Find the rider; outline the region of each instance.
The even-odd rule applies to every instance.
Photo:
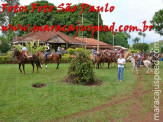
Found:
[[[141,57],[142,59],[140,52],[139,52],[137,56],[138,57],[137,61],[138,59],[138,65],[137,63],[138,68],[140,68],[141,62]]]
[[[22,51],[23,55],[24,53],[25,58],[28,58],[28,52],[26,51],[28,51],[25,44],[23,44]]]
[[[46,51],[44,57],[44,61],[48,60],[47,59],[47,55],[50,54],[50,48],[48,42],[46,46]]]
[[[61,55],[61,47],[59,46],[58,45],[57,54]]]
[[[60,57],[61,59],[61,48],[62,47],[58,46],[57,53]]]
[[[93,59],[95,62],[96,51],[94,46],[92,50]]]

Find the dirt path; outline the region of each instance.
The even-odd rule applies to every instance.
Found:
[[[134,93],[134,95],[130,96],[127,97],[122,99],[111,102],[109,102],[105,104],[98,106],[95,107],[91,109],[83,111],[70,115],[63,117],[64,120],[69,119],[80,116],[86,115],[93,112],[99,111],[108,107],[110,107],[117,104],[122,103],[126,101],[130,100],[134,98],[138,99],[142,96],[152,91],[153,90],[149,90],[142,92],[143,84],[142,80],[142,76],[140,75],[139,74],[138,79],[137,81],[139,82],[137,87]],[[141,104],[139,100],[138,100],[136,104],[136,105],[133,106],[133,108],[131,108],[134,112],[132,116],[134,117],[138,117],[138,114],[141,108],[140,107]],[[113,119],[109,120],[113,122],[115,120]]]
[[[138,122],[139,120],[138,121],[139,117],[139,113],[141,110],[142,104],[140,99],[139,98],[135,100],[137,101],[133,102],[135,103],[131,105],[127,108],[132,112],[128,115],[130,116],[123,121],[127,122],[132,122],[133,120]],[[142,79],[143,80],[141,73],[140,74],[137,79],[138,85],[134,93],[134,94],[142,96],[141,93],[142,93],[143,85]]]

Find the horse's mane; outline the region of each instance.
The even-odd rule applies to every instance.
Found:
[[[127,59],[127,58],[131,52],[132,51],[127,51],[124,56],[125,59]]]

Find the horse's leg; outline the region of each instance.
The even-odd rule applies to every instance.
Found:
[[[33,72],[34,74],[34,63],[32,61],[31,64],[33,68],[32,74]]]
[[[38,74],[39,72],[38,67],[39,67],[38,63],[36,63],[37,71]]]
[[[19,69],[22,74],[21,66],[21,62],[19,65]]]
[[[100,68],[102,68],[101,63],[100,61],[99,66],[100,64]]]
[[[102,68],[104,69],[104,61],[102,62],[103,64]]]
[[[138,70],[137,66],[135,66],[136,72],[137,76],[138,74]]]
[[[57,64],[57,68],[55,69],[59,69],[59,64],[60,64],[59,60],[61,59],[58,59]]]
[[[57,64],[57,68],[55,69],[59,69],[59,61]]]
[[[21,64],[23,65],[23,71],[25,75],[25,64]]]
[[[42,60],[40,63],[42,69],[43,65]]]
[[[110,61],[108,61],[108,68],[109,70],[110,62]]]
[[[134,73],[134,68],[136,68],[134,65],[132,68],[132,73]]]

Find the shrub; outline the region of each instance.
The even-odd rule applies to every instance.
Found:
[[[149,45],[145,43],[137,43],[133,45],[134,50],[135,49],[147,51],[149,49]]]
[[[90,84],[94,82],[94,74],[93,69],[91,64],[92,64],[90,59],[87,57],[85,53],[81,52],[74,58],[75,59],[71,61],[70,66],[68,69],[68,77],[71,81],[72,83],[77,84]]]
[[[0,64],[4,64],[9,62],[10,60],[11,62],[11,58],[7,56],[0,56]]]
[[[75,54],[75,49],[71,48],[68,48],[67,50],[70,55],[73,54]]]
[[[137,49],[135,50],[130,50],[132,54],[133,53],[137,53],[135,52],[141,51]]]
[[[84,52],[85,51],[84,48],[77,48],[76,47],[75,52]]]
[[[161,47],[161,51],[159,52],[163,53],[163,47]]]
[[[0,39],[2,42],[2,44],[0,46],[0,50],[2,53],[6,53],[9,49],[10,48],[6,38],[2,36],[1,35]]]
[[[64,54],[62,57],[61,62],[63,63],[67,63],[71,62],[71,58],[72,59],[70,54]]]

